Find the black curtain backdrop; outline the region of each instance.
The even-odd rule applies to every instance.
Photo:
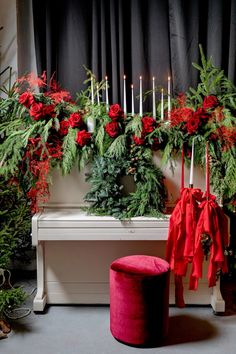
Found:
[[[37,64],[38,72],[46,70],[49,77],[56,71],[56,77],[63,87],[74,93],[85,88],[83,82],[86,76],[83,64],[93,71],[99,81],[107,75],[110,84],[109,97],[112,103],[122,103],[123,87],[122,80],[125,73],[127,77],[128,110],[130,110],[129,90],[130,84],[134,84],[135,94],[138,94],[139,76],[143,77],[144,90],[150,89],[152,84],[152,77],[156,76],[156,84],[166,87],[168,74],[172,77],[173,94],[187,90],[189,86],[195,86],[198,78],[198,73],[192,66],[192,62],[199,62],[199,53],[198,44],[201,43],[207,56],[211,55],[216,66],[221,67],[232,81],[236,82],[236,0],[64,0],[32,0]],[[138,106],[136,101],[136,111]]]

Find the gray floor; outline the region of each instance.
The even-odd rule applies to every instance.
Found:
[[[13,329],[8,338],[0,341],[0,354],[7,354],[101,354],[118,354],[146,353],[150,354],[155,353],[162,354],[166,353],[179,354],[188,354],[195,353],[200,354],[211,353],[218,354],[235,352],[236,346],[236,313],[231,313],[227,316],[215,316],[210,307],[188,307],[184,309],[170,308],[170,322],[169,335],[164,345],[157,348],[149,348],[141,349],[127,346],[115,340],[110,333],[109,328],[109,306],[50,306],[44,314],[37,314],[31,313],[28,317],[14,322]],[[28,305],[32,303],[33,294],[28,301]],[[33,285],[28,283],[28,292]]]

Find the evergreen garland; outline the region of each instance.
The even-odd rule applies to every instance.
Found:
[[[89,208],[89,212],[101,215],[110,215],[120,219],[129,219],[136,216],[151,216],[160,217],[164,211],[167,193],[163,183],[164,179],[163,175],[158,167],[154,166],[152,159],[152,154],[144,154],[144,147],[137,147],[133,143],[128,154],[116,156],[111,159],[109,155],[97,156],[94,161],[92,167],[92,171],[90,175],[87,179],[91,186],[90,191],[86,196],[85,200],[91,202],[91,206]],[[124,186],[122,180],[123,176],[130,176],[135,186],[135,191],[124,196]]]

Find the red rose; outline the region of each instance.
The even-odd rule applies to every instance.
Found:
[[[119,104],[114,104],[110,106],[109,113],[108,112],[109,117],[113,120],[118,120],[116,119],[122,118],[124,117],[124,113]]]
[[[34,102],[34,96],[29,92],[26,92],[22,93],[19,97],[19,103],[24,105],[25,107],[29,108]]]
[[[64,136],[68,134],[69,122],[65,120],[64,120],[60,122],[60,127],[58,133],[62,136]]]
[[[140,146],[145,144],[145,140],[144,137],[140,136],[142,137],[138,137],[134,135],[133,134],[133,139],[135,144],[137,145],[141,145]]]
[[[38,120],[43,117],[44,113],[44,107],[42,103],[40,102],[38,103],[34,102],[31,106],[30,111],[29,111],[31,118],[32,116],[34,120]]]
[[[204,108],[198,108],[194,114],[195,119],[197,117],[203,121],[205,121],[205,122],[209,119],[209,115]]]
[[[50,116],[48,117],[53,118],[55,116],[55,112],[54,110],[55,106],[52,104],[48,105],[45,105],[43,109],[44,115],[45,116]]]
[[[119,134],[119,123],[114,121],[114,122],[107,123],[105,127],[105,130],[110,137],[114,138],[118,136]]]
[[[77,133],[76,140],[77,144],[81,146],[82,147],[89,144],[91,139],[91,133],[87,132],[86,130],[82,130]]]
[[[203,104],[203,108],[205,109],[209,109],[214,108],[218,106],[219,102],[216,96],[212,95],[209,95],[204,98]]]
[[[79,128],[83,126],[83,120],[80,114],[78,113],[72,113],[69,118],[68,120],[69,124],[72,128]]]
[[[188,133],[191,134],[195,133],[199,126],[200,122],[200,121],[199,117],[194,117],[194,116],[189,120],[187,121],[186,126]]]
[[[146,116],[148,117],[143,117],[142,120],[143,129],[144,133],[150,133],[155,129],[156,121],[156,120],[151,117]]]
[[[194,113],[194,112],[191,108],[185,107],[183,107],[180,112],[181,118],[182,116],[182,121],[186,122],[192,118]]]

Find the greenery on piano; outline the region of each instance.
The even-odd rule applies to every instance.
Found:
[[[195,139],[195,163],[205,168],[205,144],[209,142],[211,182],[214,192],[233,213],[236,209],[236,88],[224,74],[222,70],[216,68],[213,64],[212,59],[206,60],[201,48],[201,65],[193,64],[199,72],[200,81],[196,89],[190,88],[189,91],[172,100],[172,109],[169,116],[165,114],[164,121],[160,116],[160,104],[157,108],[157,118],[153,119],[151,114],[138,115],[124,114],[119,104],[111,104],[108,111],[105,102],[101,102],[101,93],[104,88],[104,81],[98,83],[93,74],[88,70],[87,88],[78,94],[76,101],[71,100],[69,92],[62,90],[52,77],[49,81],[44,72],[41,77],[36,77],[32,74],[27,75],[20,79],[9,89],[3,88],[6,97],[0,99],[0,131],[5,140],[0,145],[0,175],[8,178],[13,177],[18,181],[19,185],[30,200],[32,213],[37,211],[40,205],[46,201],[49,196],[49,185],[51,181],[51,172],[54,167],[59,168],[64,175],[69,173],[74,165],[78,165],[79,169],[99,156],[110,159],[114,163],[123,159],[124,167],[130,156],[131,146],[135,146],[136,150],[143,151],[138,163],[145,162],[145,154],[158,150],[162,158],[162,164],[175,160],[184,146],[186,163],[190,162],[190,155],[193,139]],[[92,100],[91,89],[92,82],[95,89]],[[161,193],[157,198],[164,199]],[[36,90],[35,86],[39,87],[40,91]],[[156,168],[153,163],[152,168]]]
[[[95,213],[99,215],[110,215],[120,219],[128,219],[132,217],[145,215],[148,216],[160,217],[165,209],[165,203],[167,195],[163,181],[164,177],[160,169],[153,164],[151,150],[147,150],[142,147],[138,147],[133,144],[126,147],[126,153],[115,156],[111,159],[109,155],[99,156],[94,159],[91,171],[88,180],[91,186],[90,192],[86,195],[85,200],[89,201],[91,205],[88,210],[91,213]],[[129,188],[127,191],[127,185]]]

